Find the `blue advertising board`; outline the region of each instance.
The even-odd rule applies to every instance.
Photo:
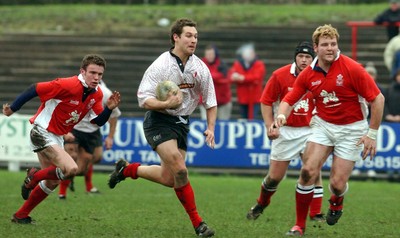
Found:
[[[238,168],[267,169],[269,166],[269,157],[271,145],[271,141],[268,139],[265,127],[262,121],[254,120],[250,121],[244,120],[239,120],[217,121],[215,132],[215,138],[216,144],[214,149],[209,148],[206,144],[203,134],[206,128],[206,122],[198,119],[191,119],[190,126],[190,132],[188,138],[188,148],[186,160],[188,167]],[[118,122],[117,132],[114,138],[114,145],[112,149],[104,152],[102,164],[114,164],[119,158],[123,158],[130,162],[139,162],[143,164],[159,164],[160,160],[157,154],[150,147],[147,143],[143,131],[142,126],[143,122],[142,118],[120,118]],[[375,159],[371,161],[368,159],[356,163],[356,167],[362,170],[367,169],[385,170],[392,169],[400,169],[400,124],[388,123],[383,123],[378,133],[377,148],[378,151]],[[299,158],[292,161],[290,165],[290,169],[299,169],[301,165],[301,160]],[[331,164],[331,159],[330,157],[324,165],[323,169],[328,170]],[[108,126],[103,126],[102,131],[103,135],[107,135]]]

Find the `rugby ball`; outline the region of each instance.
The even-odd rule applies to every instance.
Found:
[[[179,87],[173,82],[169,80],[165,80],[158,83],[156,89],[156,98],[161,101],[165,101],[167,99],[170,92],[175,95],[178,93]]]

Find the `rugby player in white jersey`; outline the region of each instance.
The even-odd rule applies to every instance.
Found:
[[[174,189],[177,196],[190,218],[196,234],[201,237],[211,237],[215,233],[198,214],[196,207],[194,192],[188,178],[188,172],[185,162],[187,147],[187,137],[189,130],[189,117],[198,106],[199,98],[202,97],[207,116],[207,124],[204,132],[206,145],[214,148],[214,133],[217,110],[217,102],[212,78],[208,68],[201,59],[194,55],[198,40],[198,33],[196,29],[196,23],[188,19],[179,19],[171,26],[170,39],[173,47],[159,56],[149,67],[144,74],[137,93],[139,105],[148,110],[145,115],[143,125],[145,136],[151,147],[157,152],[161,159],[161,165],[144,166],[137,163],[128,164],[125,160],[118,161],[114,172],[110,175],[109,184],[110,188],[114,188],[116,184],[128,177],[135,179],[140,177]],[[177,84],[180,89],[176,94],[170,94],[166,101],[161,101],[156,98],[156,89],[158,82],[169,80]]]

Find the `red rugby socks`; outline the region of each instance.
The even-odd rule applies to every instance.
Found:
[[[199,215],[196,207],[194,193],[192,188],[189,181],[188,183],[187,183],[187,184],[179,188],[174,188],[176,194],[181,203],[189,216],[192,223],[195,228],[199,226],[202,221],[202,219]]]

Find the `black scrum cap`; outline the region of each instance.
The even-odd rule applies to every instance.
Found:
[[[296,58],[297,54],[302,53],[311,55],[313,59],[315,57],[315,53],[313,47],[313,46],[310,42],[304,41],[298,44],[295,50],[294,58],[295,56]]]

